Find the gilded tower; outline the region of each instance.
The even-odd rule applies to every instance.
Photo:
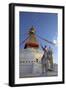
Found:
[[[29,30],[28,34],[29,36],[27,41],[26,41],[24,49],[29,48],[39,48],[39,45],[37,41],[36,37],[35,33],[36,34],[35,28],[32,26]]]

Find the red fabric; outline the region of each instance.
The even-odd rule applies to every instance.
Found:
[[[26,43],[27,47],[39,47],[38,43]]]

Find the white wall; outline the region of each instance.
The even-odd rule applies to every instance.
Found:
[[[0,0],[0,90],[5,90],[5,89],[9,90],[14,89],[16,90],[21,89],[19,90],[26,89],[24,90],[29,89],[30,90],[31,89],[35,90],[33,89],[41,90],[39,89],[44,90],[50,90],[48,89],[52,90],[56,89],[54,90],[65,90],[66,84],[60,85],[62,84],[58,85],[52,85],[52,86],[50,85],[46,86],[48,85],[44,86],[38,86],[32,87],[34,86],[28,87],[24,87],[12,88],[7,85],[8,83],[8,24],[9,26],[8,17],[8,4],[12,2],[13,2],[17,3],[15,2],[23,3],[30,3],[34,4],[32,3],[36,4],[34,3],[39,4],[47,4],[51,5],[49,4],[54,5],[65,5],[65,9],[66,7],[65,1],[66,1],[66,0],[4,0]]]

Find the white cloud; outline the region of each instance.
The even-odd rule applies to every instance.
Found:
[[[56,44],[58,42],[55,40],[53,40],[53,43]]]
[[[54,39],[53,42],[56,46],[58,45],[58,41]]]

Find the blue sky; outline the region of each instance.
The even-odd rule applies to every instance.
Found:
[[[20,25],[19,23],[20,27],[19,25],[20,29],[19,27],[20,31],[20,36],[19,34],[20,38],[20,43],[27,38],[29,29],[31,26],[34,26],[35,30],[36,30],[36,34],[42,37],[42,38],[46,38],[48,40],[54,42],[52,41],[57,40],[57,38],[58,32],[57,34],[58,30],[58,20],[57,22],[58,18],[57,13],[43,13],[29,12],[21,12],[20,11],[19,15],[20,13],[19,18]],[[40,45],[41,43],[44,47],[46,44],[49,48],[50,45],[53,50],[53,55],[56,63],[57,63],[58,51],[58,50],[57,46],[52,45],[42,40],[37,37],[37,41],[38,41]],[[21,43],[20,48],[23,48],[25,43],[23,44],[22,45]]]

